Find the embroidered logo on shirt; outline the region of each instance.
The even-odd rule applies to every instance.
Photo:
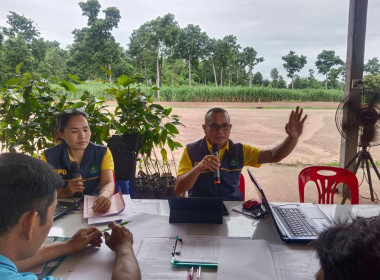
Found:
[[[98,166],[94,164],[92,165],[90,165],[89,170],[88,170],[90,174],[94,174],[98,172]]]
[[[57,173],[62,176],[66,175],[67,174],[67,170],[63,169],[56,169]]]
[[[236,159],[234,158],[230,160],[230,166],[233,167],[237,167],[235,166],[239,165],[239,161]]]

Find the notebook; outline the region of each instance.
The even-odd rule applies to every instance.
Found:
[[[70,213],[70,212],[74,210],[79,206],[80,202],[80,201],[75,202],[59,201],[58,200],[57,205],[54,214],[53,219],[54,221],[59,218]]]
[[[295,242],[296,243],[305,243],[313,240],[317,238],[319,233],[332,225],[331,221],[320,209],[317,204],[309,204],[303,205],[297,204],[275,205],[270,205],[265,196],[265,194],[250,170],[248,172],[250,178],[256,187],[262,198],[264,206],[282,240],[289,243]]]
[[[209,197],[191,197],[187,198],[181,197],[177,197],[173,198],[168,198],[168,201],[170,210],[169,223],[204,223],[223,224],[223,215],[226,215],[226,210],[228,212],[223,203],[223,201],[221,198]]]

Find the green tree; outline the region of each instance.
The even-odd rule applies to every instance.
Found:
[[[261,73],[262,72],[258,72],[254,74],[253,79],[253,83],[257,85],[262,85],[263,83],[263,77]]]
[[[223,86],[224,82],[224,70],[231,64],[233,53],[231,45],[226,41],[224,40],[220,40],[220,39],[216,41],[215,50],[215,62],[218,67],[219,65],[220,79],[220,85]]]
[[[343,65],[344,63],[340,58],[339,56],[335,55],[335,51],[331,50],[324,50],[319,54],[318,55],[315,64],[318,70],[318,73],[325,75],[325,87],[327,90],[328,82],[328,76],[331,71],[332,67],[336,66],[337,65]]]
[[[280,75],[277,83],[277,87],[280,88],[286,88],[287,86],[286,82],[282,76]]]
[[[147,79],[149,66],[155,60],[156,85],[159,89],[161,85],[161,75],[163,63],[163,59],[170,56],[173,56],[173,48],[176,43],[180,29],[178,24],[175,20],[174,15],[169,13],[162,17],[159,17],[142,25],[136,30],[135,29],[130,37],[129,52],[137,61],[140,66],[143,67],[143,72],[146,79]],[[159,91],[157,93],[159,96]]]
[[[229,85],[230,87],[232,82],[231,75],[232,77],[231,72],[234,71],[236,72],[236,83],[239,76],[239,74],[241,70],[240,57],[239,55],[241,47],[237,42],[237,37],[233,35],[228,35],[223,38],[223,39],[226,43],[227,42],[230,47],[230,56],[228,69],[229,79]]]
[[[118,27],[118,24],[121,18],[119,9],[115,7],[108,7],[102,11],[105,15],[103,19],[97,17],[101,7],[98,0],[87,0],[89,1],[79,3],[79,5],[82,10],[82,15],[88,17],[87,26],[81,29],[76,29],[73,31],[74,37],[74,43],[69,47],[71,58],[68,64],[82,79],[98,77],[101,73],[99,69],[102,66],[110,70],[112,64],[118,62],[120,59],[120,46],[116,43],[114,38],[111,33],[113,29]]]
[[[188,64],[189,78],[189,87],[191,87],[192,79],[191,75],[193,71],[191,70],[192,64],[197,63],[200,58],[205,54],[205,48],[207,41],[208,37],[204,31],[203,33],[198,25],[188,24],[185,28],[181,29],[179,34],[177,46],[176,44],[175,48],[175,52],[178,57],[186,60]]]
[[[370,74],[371,75],[379,75],[380,73],[380,66],[379,59],[376,57],[373,58],[368,60],[369,61],[365,64],[364,65],[364,70],[365,72]]]
[[[294,87],[294,74],[301,71],[301,70],[305,65],[307,63],[307,59],[306,56],[301,55],[301,56],[296,55],[294,51],[291,50],[288,55],[282,57],[282,60],[286,63],[283,63],[283,67],[285,68],[287,72],[287,76],[292,79],[292,90]]]
[[[380,74],[378,75],[368,75],[363,78],[363,81],[366,88],[374,88],[379,89],[380,87]]]
[[[270,76],[272,80],[272,84],[275,89],[277,87],[277,83],[279,78],[279,72],[277,68],[273,68],[270,72]]]
[[[135,60],[137,65],[140,69],[140,72],[144,74],[147,86],[149,83],[149,79],[150,75],[149,70],[149,66],[155,61],[157,56],[153,47],[147,43],[149,34],[151,30],[150,22],[148,22],[143,24],[137,29],[133,31],[130,37],[130,42],[128,46],[128,54]]]
[[[12,11],[11,10],[10,15],[7,15],[7,22],[9,25],[9,27],[2,27],[2,28],[4,35],[10,38],[22,37],[23,39],[28,45],[32,43],[33,39],[34,39],[40,36],[40,33],[32,20],[20,15]]]
[[[175,20],[174,15],[169,13],[162,17],[158,17],[150,23],[151,27],[151,31],[148,37],[148,44],[152,45],[152,46],[156,53],[156,84],[157,88],[161,87],[161,73],[163,58],[167,56],[174,51],[170,48],[174,47],[177,40],[180,29],[178,24]]]
[[[215,57],[217,40],[216,39],[207,37],[206,40],[206,42],[204,48],[204,55],[205,59],[209,59],[211,66],[212,73],[214,78],[214,82],[216,87],[218,86],[218,82],[216,73],[215,64]]]
[[[248,67],[249,71],[248,70],[249,80],[249,87],[252,87],[253,74],[252,71],[255,66],[259,63],[264,61],[264,59],[263,57],[257,58],[257,53],[253,47],[247,47],[243,49],[243,53],[242,57],[244,62],[243,62],[246,67]]]

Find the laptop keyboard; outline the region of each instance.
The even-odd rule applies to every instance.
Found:
[[[298,237],[311,237],[318,236],[318,234],[317,230],[306,221],[306,217],[299,208],[277,208],[278,212],[286,222],[295,236]]]

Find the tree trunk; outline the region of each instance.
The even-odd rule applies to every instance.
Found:
[[[174,82],[174,63],[172,63],[171,72],[171,86],[173,86]]]
[[[221,67],[220,72],[220,85],[223,86],[223,67]]]
[[[160,70],[159,61],[159,57],[157,57],[156,64],[156,87],[159,88],[160,86]],[[160,98],[160,92],[161,91],[157,90],[157,99],[159,102]]]
[[[111,88],[112,86],[112,76],[109,76],[109,84]],[[108,66],[108,70],[112,71],[111,70],[111,65],[109,62]]]
[[[148,82],[148,81],[147,66],[145,60],[144,63],[144,70],[147,87],[149,85]]]
[[[252,83],[253,77],[252,70],[250,67],[249,72],[249,87],[252,87]]]
[[[328,73],[326,73],[325,86],[326,91],[327,90],[328,80]]]
[[[294,76],[292,76],[292,89],[294,89]]]
[[[231,87],[231,71],[229,68],[229,87]]]
[[[189,53],[188,62],[189,76],[189,87],[191,87],[191,56]]]
[[[218,85],[216,73],[215,67],[212,57],[211,60],[213,72],[214,77],[215,81],[215,85],[217,88]]]

